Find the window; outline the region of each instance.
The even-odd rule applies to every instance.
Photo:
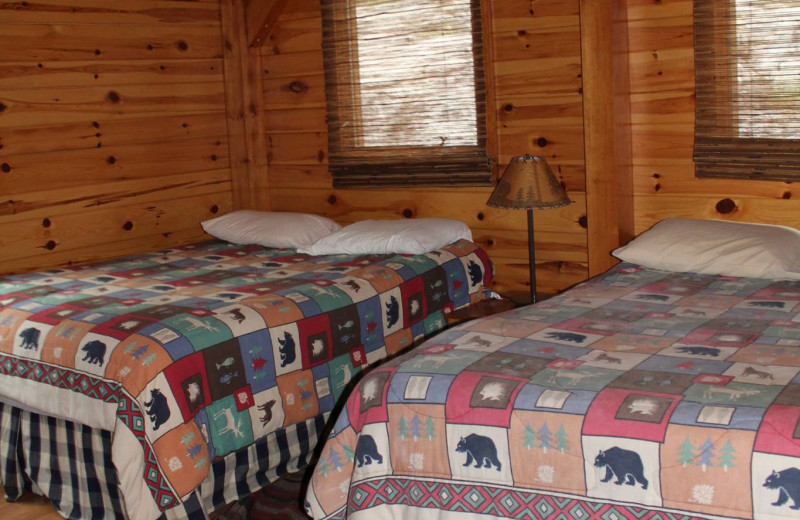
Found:
[[[335,187],[463,185],[491,185],[491,166],[486,150],[486,116],[480,0],[322,0],[324,53],[328,115],[329,166]]]
[[[694,0],[694,17],[696,89],[696,111],[694,156],[697,176],[778,180],[800,180],[800,4],[795,0]]]

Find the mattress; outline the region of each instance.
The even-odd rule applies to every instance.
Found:
[[[350,396],[321,452],[307,494],[307,510],[317,519],[354,519],[619,518],[797,518],[800,495],[800,282],[654,271],[623,262],[603,275],[544,302],[470,322],[448,330],[366,375]]]
[[[297,425],[319,424],[361,370],[408,347],[445,326],[444,313],[484,298],[492,270],[484,250],[464,240],[422,256],[390,255],[309,257],[290,250],[209,242],[92,265],[0,278],[0,401],[26,411],[112,433],[111,461],[116,468],[125,514],[134,520],[150,520],[196,497],[196,491],[207,478],[214,462],[258,444],[260,439],[284,443],[280,455],[259,463],[287,466],[287,459],[299,457],[298,444],[308,453],[315,435],[297,434]],[[285,432],[291,430],[295,442],[287,442]],[[235,486],[236,475],[228,475],[228,483]]]

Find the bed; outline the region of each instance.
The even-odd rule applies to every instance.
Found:
[[[676,219],[653,228],[617,254],[624,260],[606,273],[543,302],[466,323],[446,331],[368,373],[354,389],[319,455],[306,496],[306,511],[316,519],[419,519],[560,518],[579,519],[797,518],[800,497],[800,233],[786,228]]]
[[[209,512],[259,488],[280,475],[304,467],[337,401],[362,369],[406,349],[445,326],[444,313],[484,298],[493,272],[485,251],[466,239],[424,254],[308,256],[293,250],[213,241],[101,263],[0,278],[0,473],[8,499],[15,500],[26,488],[48,496],[65,517],[146,520],[158,518],[206,518]]]

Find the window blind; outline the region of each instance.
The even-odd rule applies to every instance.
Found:
[[[329,168],[333,176],[334,187],[491,185],[491,166],[486,150],[486,116],[480,0],[322,0],[324,56],[328,113]]]
[[[788,0],[694,0],[694,34],[696,85],[696,107],[694,157],[697,177],[713,177],[788,180],[800,180],[800,36],[800,3]]]

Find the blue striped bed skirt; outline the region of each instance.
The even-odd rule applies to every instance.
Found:
[[[37,414],[0,402],[0,478],[8,501],[18,500],[26,490],[47,497],[65,518],[77,520],[95,520],[126,519],[124,503],[119,492],[115,466],[110,461],[112,433],[63,420]],[[165,511],[160,520],[208,520],[210,513],[234,501],[248,496],[284,475],[305,468],[324,429],[327,416],[320,416],[272,433],[249,446],[213,461],[209,475],[179,506]]]

